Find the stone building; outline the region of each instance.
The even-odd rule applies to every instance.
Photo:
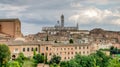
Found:
[[[21,23],[19,19],[0,19],[0,37],[5,37],[3,38],[8,37],[13,38],[22,37],[21,28]]]

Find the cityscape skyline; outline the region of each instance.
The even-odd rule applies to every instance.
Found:
[[[73,26],[77,24],[75,23],[79,23],[79,29],[82,30],[90,30],[94,28],[101,28],[107,30],[109,30],[120,31],[119,29],[120,27],[120,1],[118,0],[106,0],[102,1],[96,0],[89,1],[91,0],[84,0],[86,1],[79,0],[73,1],[75,0],[57,0],[45,1],[39,0],[41,1],[33,0],[25,0],[27,1],[21,0],[10,0],[12,1],[6,0],[1,0],[0,7],[0,14],[1,12],[0,18],[19,18],[21,22],[22,26],[22,31],[24,35],[29,34],[34,34],[41,31],[41,28],[44,26],[54,26],[59,19],[62,13],[65,17],[65,25],[68,26]]]

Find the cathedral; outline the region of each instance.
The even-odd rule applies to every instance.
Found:
[[[76,26],[70,27],[65,27],[64,24],[64,15],[62,14],[60,18],[60,22],[58,21],[57,20],[57,25],[56,25],[53,27],[42,27],[42,31],[46,32],[50,34],[52,33],[53,34],[54,33],[55,34],[59,32],[60,33],[62,33],[68,31],[68,32],[73,31],[78,31],[78,23]]]

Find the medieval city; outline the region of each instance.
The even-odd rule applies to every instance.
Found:
[[[65,21],[64,23],[65,18],[63,14],[60,16],[60,20],[56,22],[57,24],[52,27],[42,27],[42,31],[35,34],[29,34],[24,36],[21,31],[21,22],[18,18],[12,19],[0,19],[0,42],[1,44],[5,44],[9,47],[11,55],[11,60],[15,60],[19,55],[19,53],[23,53],[25,57],[32,58],[34,55],[34,49],[38,55],[39,52],[42,55],[47,58],[47,61],[50,61],[53,56],[54,55],[59,56],[61,57],[61,61],[68,61],[74,58],[76,54],[79,54],[83,56],[87,56],[93,53],[97,53],[95,52],[99,50],[103,50],[102,52],[106,54],[108,56],[110,55],[110,51],[108,49],[112,48],[110,47],[116,47],[114,48],[120,49],[120,31],[115,31],[105,30],[101,28],[97,28],[90,30],[83,30],[79,29],[79,25],[77,22],[76,26],[70,27],[64,25]],[[45,66],[43,64],[43,67],[48,67],[47,65]],[[74,67],[78,67],[80,66],[76,66]],[[84,67],[88,67],[90,66],[86,66]],[[65,67],[67,66],[62,66]],[[92,66],[95,67],[97,66]],[[40,67],[42,67],[41,65]]]

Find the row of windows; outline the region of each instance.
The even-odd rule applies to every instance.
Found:
[[[70,55],[71,53],[71,55],[76,54],[89,54],[89,51],[85,51],[87,52],[84,51],[82,52],[64,52],[64,54],[66,54]],[[53,53],[49,53],[49,56],[53,55],[51,54]],[[56,55],[59,55],[59,53],[56,53]],[[63,52],[60,52],[60,56],[62,53]]]
[[[73,50],[73,48],[59,48],[62,50]],[[83,49],[81,48],[85,49],[89,49],[88,45],[87,47],[83,46],[84,47],[79,47],[79,49]],[[47,46],[46,49],[47,50],[49,50]],[[78,49],[78,47],[75,47],[75,49]],[[57,48],[56,48],[57,51],[59,49]],[[53,49],[55,50],[55,48]],[[51,48],[50,49],[51,51]]]
[[[23,48],[23,52],[28,51],[33,51],[35,49],[37,52],[38,50],[37,46],[36,48],[31,47],[33,48]]]
[[[67,59],[73,59],[73,57],[64,57],[65,61]]]
[[[88,46],[85,48],[85,46],[83,46],[83,49],[88,49],[90,48]],[[82,47],[75,47],[75,49],[82,49]]]

